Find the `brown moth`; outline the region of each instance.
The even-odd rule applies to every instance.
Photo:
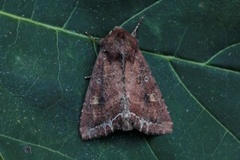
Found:
[[[139,49],[136,37],[136,31],[140,23],[139,23],[132,34],[131,34],[120,27],[116,27],[104,38],[100,41],[100,50],[92,74],[87,92],[85,97],[85,101],[83,105],[80,121],[80,132],[81,136],[84,140],[106,136],[117,130],[130,131],[128,130],[136,129],[146,134],[158,135],[172,132],[173,124],[168,112],[165,102],[147,63]]]

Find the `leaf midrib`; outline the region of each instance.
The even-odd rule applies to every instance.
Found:
[[[86,39],[90,39],[89,36],[87,36],[84,34],[77,33],[69,30],[64,29],[66,28],[54,26],[36,21],[35,21],[31,19],[19,16],[13,14],[7,13],[3,11],[0,11],[0,15],[3,15],[10,18],[20,21],[28,22],[29,23],[44,27],[45,28],[54,30],[58,32],[62,32],[71,35]],[[193,65],[196,65],[204,67],[208,67],[212,69],[216,69],[221,71],[225,71],[236,74],[240,75],[240,73],[236,71],[228,69],[215,66],[209,65],[208,64],[208,63],[211,58],[205,62],[197,62],[189,60],[187,60],[177,57],[166,55],[160,55],[156,53],[151,52],[142,50],[145,53],[150,54],[154,56],[161,57],[167,60],[171,61],[175,60],[184,62],[189,63]],[[99,37],[95,37],[93,38],[99,39]],[[220,53],[222,51],[220,51],[216,53]],[[125,22],[121,24],[125,24]],[[160,2],[159,0],[158,2]]]

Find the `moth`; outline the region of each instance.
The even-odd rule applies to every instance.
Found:
[[[85,140],[106,136],[117,130],[129,131],[135,129],[146,134],[157,135],[171,133],[173,128],[173,124],[162,95],[151,72],[149,67],[138,46],[138,42],[136,38],[136,32],[140,24],[140,21],[131,34],[122,28],[120,27],[116,27],[104,38],[100,42],[100,49],[92,74],[83,105],[80,121],[80,128],[79,128],[82,139]]]

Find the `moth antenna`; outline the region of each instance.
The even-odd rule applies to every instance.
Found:
[[[100,38],[96,37],[94,37],[87,32],[84,32],[84,34],[90,38],[93,42],[94,51],[95,51],[97,57],[97,54],[95,42],[100,43]],[[87,79],[89,78],[84,78]]]
[[[87,32],[84,32],[84,34],[90,38],[90,39],[95,40],[97,39],[91,35]]]
[[[144,17],[141,17],[137,25],[131,34],[133,37],[136,37],[137,34],[136,33],[139,27],[143,21]]]
[[[100,41],[101,38],[97,37],[95,37],[91,35],[87,32],[84,32],[85,35],[89,37],[92,41],[98,41],[96,42]]]

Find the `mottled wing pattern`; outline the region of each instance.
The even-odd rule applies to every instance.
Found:
[[[98,137],[105,136],[114,131],[114,127],[118,127],[117,121],[117,115],[123,111],[120,107],[120,100],[122,96],[123,90],[122,71],[121,67],[120,62],[117,62],[110,64],[111,62],[107,60],[107,56],[106,53],[100,51],[94,67],[88,89],[85,98],[81,115],[80,126],[80,132],[83,139],[90,139]]]
[[[84,140],[104,136],[106,136],[115,130],[122,130],[126,131],[131,130],[134,128],[146,134],[163,134],[172,132],[173,125],[160,91],[152,75],[147,63],[138,47],[136,38],[120,27],[115,27],[113,31],[109,33],[106,37],[101,40],[101,48],[93,70],[89,86],[86,94],[81,116],[80,129],[81,136]]]
[[[126,77],[126,91],[129,102],[129,108],[131,115],[131,120],[133,124],[134,122],[134,127],[138,130],[146,134],[163,134],[172,132],[173,124],[168,112],[164,100],[160,91],[153,76],[152,75],[149,67],[140,50],[139,49],[135,56],[134,63],[127,62],[126,65],[125,75]]]

